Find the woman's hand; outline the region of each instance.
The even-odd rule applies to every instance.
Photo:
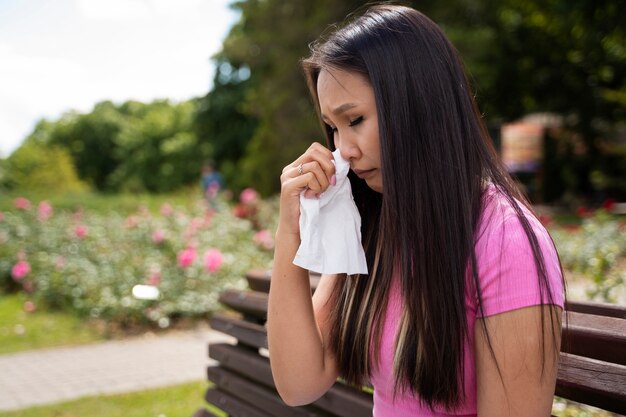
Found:
[[[281,187],[279,229],[282,233],[299,234],[300,194],[305,191],[305,198],[316,198],[331,185],[335,183],[335,166],[332,161],[333,157],[331,151],[319,143],[315,142],[309,147],[305,153],[283,169],[281,177]]]

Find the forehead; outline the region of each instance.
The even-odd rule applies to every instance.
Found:
[[[340,105],[339,101],[343,101],[348,100],[360,102],[367,101],[373,99],[373,91],[367,79],[363,75],[356,72],[348,71],[337,69],[322,69],[319,74],[317,82],[317,92],[320,102],[320,106],[324,107],[324,104],[333,105],[331,104]]]

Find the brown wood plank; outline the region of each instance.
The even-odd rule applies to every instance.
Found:
[[[562,351],[580,356],[626,365],[626,320],[613,317],[605,317],[596,315],[571,312],[567,312],[568,320],[567,327],[564,326],[563,336]]]
[[[219,301],[230,308],[245,315],[253,317],[259,320],[265,320],[267,313],[267,306],[268,294],[254,291],[225,290],[220,294]]]
[[[217,388],[211,388],[206,391],[205,397],[206,401],[224,411],[231,417],[272,417],[272,415],[255,408],[254,406]]]
[[[623,306],[614,304],[590,302],[575,301],[568,301],[567,306],[567,310],[573,312],[590,314],[617,318],[626,319],[626,306]]]
[[[226,344],[216,344],[209,347],[210,357],[220,362],[221,366],[271,388],[274,384],[268,359],[249,350]],[[371,395],[343,385],[341,383],[337,383],[313,404],[323,410],[344,417],[371,417],[373,403]]]
[[[557,379],[556,395],[575,401],[601,408],[615,413],[626,414],[626,366],[609,363],[566,353],[561,353]]]
[[[266,330],[264,326],[259,324],[253,323],[240,319],[222,314],[216,314],[208,320],[211,328],[234,337],[242,344],[257,348],[267,348],[267,341]]]
[[[322,411],[316,410],[312,407],[291,407],[285,404],[279,396],[275,389],[269,389],[253,381],[220,367],[209,367],[207,370],[209,380],[213,382],[223,391],[241,399],[270,414],[276,417],[332,417],[334,416]]]
[[[246,277],[250,290],[268,293],[269,291],[271,279],[271,270],[252,269],[246,273]],[[320,274],[314,272],[310,272],[309,275],[310,279],[310,283],[312,292],[316,289],[320,279]]]

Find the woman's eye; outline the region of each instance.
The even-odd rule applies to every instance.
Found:
[[[338,129],[329,125],[326,125],[326,127],[327,131],[330,136],[334,135],[334,134],[337,130]]]
[[[359,124],[363,121],[363,117],[361,116],[358,117],[352,120],[350,120],[349,126],[351,127],[355,126]]]

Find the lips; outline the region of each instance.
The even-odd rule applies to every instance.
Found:
[[[353,171],[358,177],[362,179],[366,179],[373,174],[376,169],[362,170],[357,169],[353,169]]]

